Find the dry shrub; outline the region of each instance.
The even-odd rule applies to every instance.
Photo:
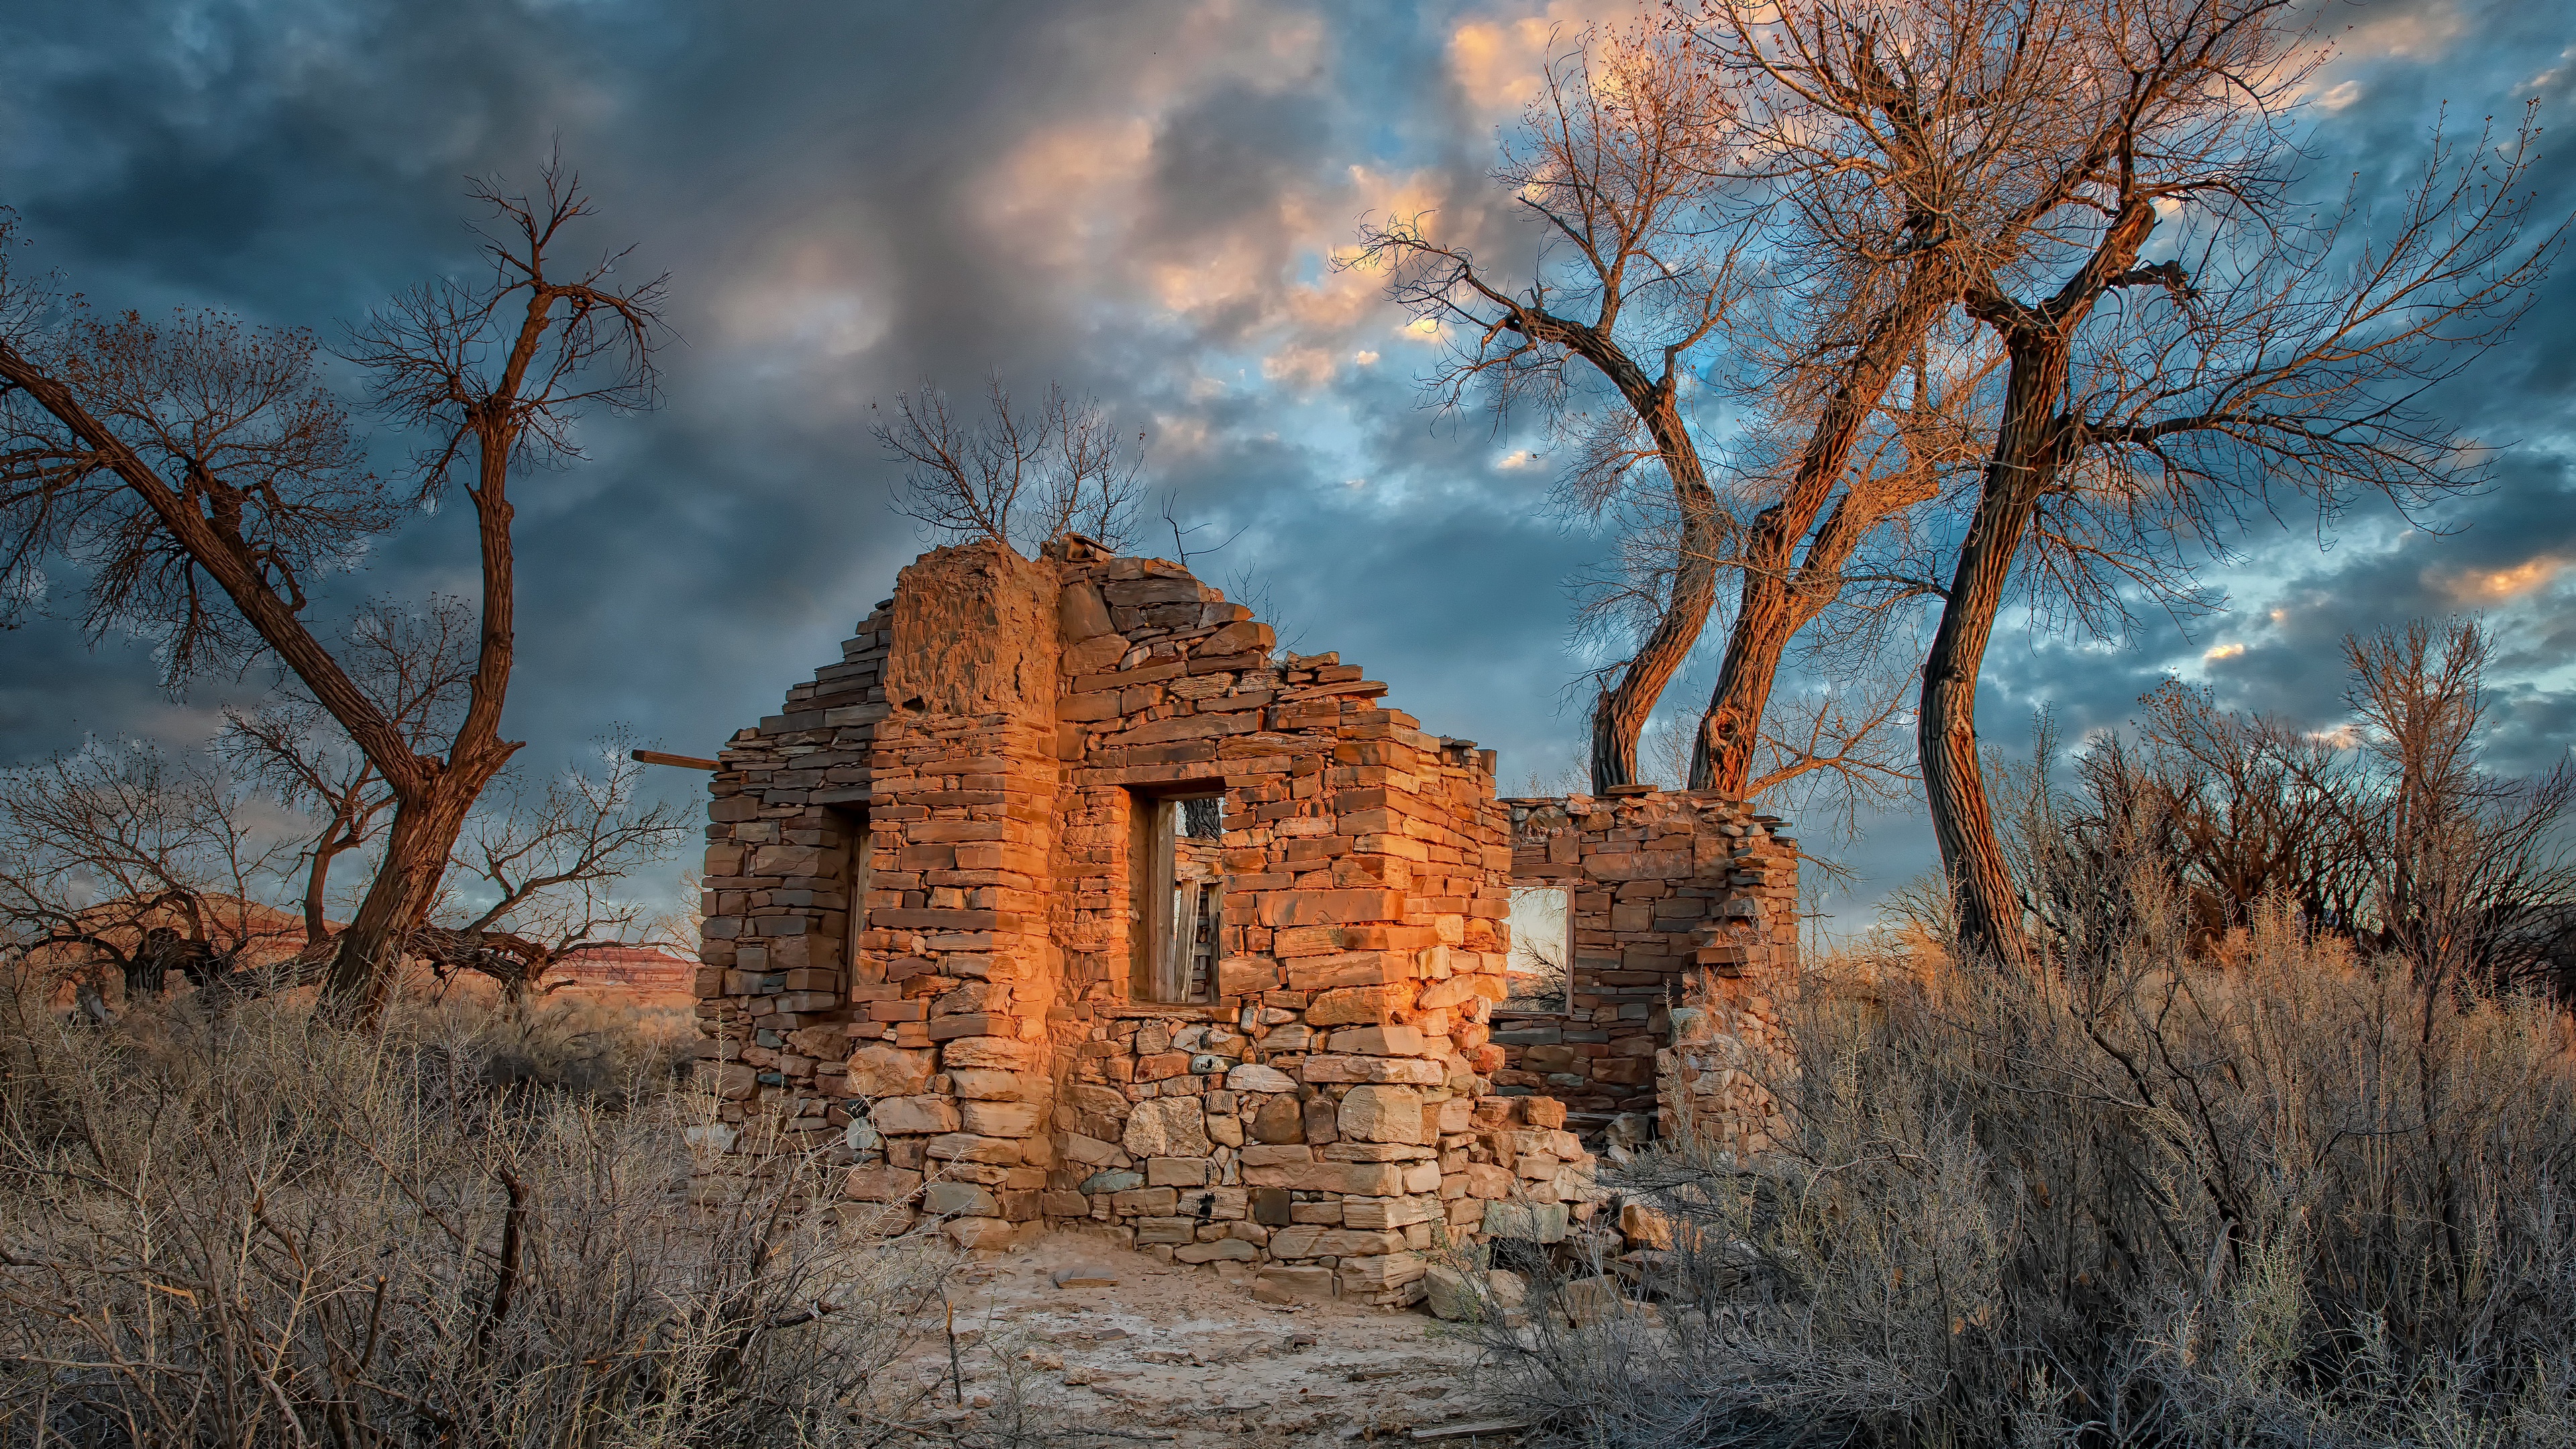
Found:
[[[1490,1336],[1511,1389],[1561,1443],[1595,1445],[2431,1445],[2576,1444],[2576,1078],[2566,1020],[2546,1003],[2437,982],[2310,934],[2294,907],[2267,908],[2213,952],[2190,951],[2191,919],[2154,862],[2131,860],[2050,973],[2032,978],[1987,968],[1876,972],[1865,996],[1812,980],[1795,1006],[1803,1070],[1777,1087],[1787,1108],[1786,1150],[1753,1163],[1682,1147],[1636,1158],[1620,1181],[1680,1220],[1677,1250],[1653,1282],[1656,1311],[1576,1332],[1550,1323]]]
[[[0,1095],[0,1413],[8,1442],[35,1445],[767,1445],[913,1442],[929,1390],[909,1374],[884,1374],[923,1327],[935,1334],[948,1253],[919,1237],[880,1242],[837,1218],[819,1161],[781,1153],[749,1177],[697,1173],[682,1132],[708,1105],[678,1086],[670,1047],[591,1005],[506,1019],[468,1008],[400,1005],[374,1034],[333,1029],[283,1000],[145,1005],[109,1026],[59,1021],[34,994],[8,1001]]]

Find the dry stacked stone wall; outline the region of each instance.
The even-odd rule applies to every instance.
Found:
[[[1508,899],[1530,812],[1496,800],[1493,752],[1428,732],[1336,654],[1278,656],[1269,627],[1167,561],[1120,557],[1069,536],[1032,561],[994,544],[940,549],[917,560],[831,664],[722,752],[711,805],[699,1014],[721,1121],[698,1137],[735,1156],[818,1147],[847,1164],[846,1195],[898,1220],[928,1213],[967,1246],[1003,1244],[1041,1226],[1094,1233],[1169,1259],[1258,1277],[1273,1288],[1402,1303],[1420,1297],[1425,1249],[1487,1232],[1554,1241],[1594,1211],[1589,1158],[1552,1083],[1496,1093],[1516,1069],[1491,1024],[1506,985]],[[1207,999],[1176,1005],[1134,1000],[1139,819],[1162,797],[1221,795],[1222,916]],[[1620,803],[1566,819],[1606,862]],[[1652,1052],[1617,1070],[1622,1104],[1652,1093]],[[1714,894],[1699,920],[1727,921]]]
[[[1559,1009],[1498,1015],[1495,1036],[1507,1059],[1493,1079],[1500,1092],[1544,1094],[1564,1101],[1579,1128],[1623,1141],[1681,1130],[1683,1123],[1731,1149],[1760,1144],[1775,1109],[1765,1083],[1777,1083],[1775,996],[1795,970],[1797,845],[1776,820],[1723,797],[1636,787],[1601,797],[1506,800],[1513,826],[1513,884],[1561,888],[1567,894],[1568,989]]]

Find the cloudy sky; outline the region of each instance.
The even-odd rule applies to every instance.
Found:
[[[420,278],[473,269],[459,189],[469,172],[529,178],[556,143],[598,198],[597,245],[635,244],[637,264],[673,276],[665,409],[585,427],[589,461],[520,484],[522,661],[506,728],[539,760],[565,761],[613,724],[685,753],[709,753],[823,661],[924,541],[887,506],[898,472],[869,441],[870,406],[926,379],[965,392],[994,370],[1025,393],[1059,380],[1147,436],[1156,507],[1228,547],[1193,564],[1214,583],[1263,588],[1286,637],[1368,667],[1426,727],[1500,748],[1506,785],[1563,778],[1580,754],[1569,583],[1605,558],[1607,540],[1548,507],[1551,475],[1532,438],[1424,408],[1416,382],[1434,353],[1367,275],[1332,267],[1363,216],[1433,209],[1510,245],[1486,171],[1551,42],[1627,4],[1102,0],[919,4],[768,0],[719,7],[634,0],[113,0],[12,7],[0,24],[0,202],[19,211],[34,261],[112,307],[222,307],[262,323],[331,330]],[[2210,682],[2227,701],[2332,723],[2342,634],[2416,616],[2483,611],[2506,640],[2500,758],[2523,770],[2563,758],[2576,734],[2576,439],[2575,266],[2562,266],[2522,330],[2439,399],[2463,430],[2506,449],[2488,492],[2444,509],[2433,532],[2364,511],[2322,537],[2311,518],[2264,526],[2210,568],[2228,611],[2103,642],[2021,627],[1998,632],[1981,713],[1989,739],[2011,747],[2045,704],[2068,736],[2125,719],[2137,694],[2170,672]],[[2456,122],[2541,108],[2543,212],[2576,210],[2573,20],[2536,0],[2372,0],[2320,12],[2338,49],[2308,108],[2319,175],[2401,176],[2445,105]],[[43,621],[0,637],[0,763],[26,762],[103,735],[201,742],[220,689],[163,696],[146,645]],[[469,525],[452,509],[392,538],[340,599],[472,591]],[[1861,878],[1830,901],[1845,928],[1932,858],[1920,815],[1892,814],[1842,851]],[[1713,664],[1703,659],[1669,698],[1695,711]]]

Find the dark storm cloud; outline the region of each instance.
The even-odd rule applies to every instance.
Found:
[[[1529,245],[1483,179],[1498,126],[1554,26],[1616,7],[1563,0],[1467,0],[1423,7],[1167,0],[960,4],[355,3],[165,4],[18,7],[0,26],[0,202],[19,208],[43,262],[107,306],[209,305],[324,332],[423,277],[473,267],[458,186],[468,172],[528,178],[555,143],[593,186],[603,213],[585,246],[636,245],[635,267],[674,274],[666,408],[584,425],[589,461],[520,484],[524,656],[508,724],[549,765],[616,720],[686,751],[709,751],[812,670],[922,544],[885,503],[899,476],[869,439],[870,407],[927,378],[966,398],[994,371],[1026,397],[1056,379],[1148,435],[1157,499],[1141,543],[1171,553],[1162,500],[1193,534],[1205,577],[1265,592],[1304,650],[1340,649],[1428,727],[1502,748],[1506,782],[1562,771],[1582,730],[1562,688],[1585,663],[1567,646],[1570,578],[1600,559],[1604,541],[1551,510],[1543,438],[1425,409],[1414,381],[1434,360],[1366,276],[1332,268],[1361,216],[1426,212],[1488,249]],[[2566,747],[2575,630],[2552,559],[2576,560],[2566,449],[2576,288],[2563,272],[2519,336],[2441,401],[2482,438],[2517,441],[2493,489],[2414,537],[2374,515],[2327,555],[2299,525],[2253,538],[2222,574],[2238,611],[2184,635],[2161,625],[2112,650],[1999,632],[1985,715],[1990,740],[2014,749],[2043,702],[2071,735],[2124,718],[2135,695],[2170,669],[2205,675],[2231,700],[2317,718],[2340,688],[2340,633],[2475,604],[2503,627],[2512,757],[2537,762]],[[2456,120],[2513,115],[2527,93],[2567,118],[2564,25],[2543,6],[2358,6],[2343,56],[2320,80],[2320,170],[2402,178],[2445,97]],[[1,638],[0,759],[21,760],[115,731],[182,741],[209,728],[214,688],[175,704],[152,690],[149,651],[115,641],[91,652],[58,622]],[[401,531],[323,604],[471,589],[468,522],[453,509]],[[1919,823],[1889,817],[1852,850],[1868,899],[1929,859]],[[2576,159],[2551,157],[2541,176],[2554,215],[2576,197]]]

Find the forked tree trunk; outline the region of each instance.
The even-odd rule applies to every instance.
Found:
[[[1616,684],[1598,697],[1594,713],[1591,771],[1595,793],[1635,783],[1637,743],[1662,692],[1686,660],[1698,638],[1714,600],[1717,568],[1716,503],[1705,482],[1694,478],[1695,488],[1684,492],[1684,523],[1670,597],[1651,635],[1623,669]],[[1689,466],[1697,473],[1695,454]]]
[[[2068,373],[2069,339],[2053,330],[2010,338],[2011,358],[2002,421],[1924,670],[1918,718],[1918,748],[1927,802],[1948,883],[1955,899],[1962,947],[1973,955],[2018,968],[2028,961],[2019,900],[1996,832],[1981,769],[1975,720],[1976,690],[2000,601],[2037,502],[2052,479],[2058,450],[2055,405]]]
[[[1693,746],[1689,788],[1741,798],[1746,790],[1771,694],[1789,642],[1841,593],[1841,570],[1858,543],[1889,510],[1912,500],[1880,500],[1881,506],[1857,506],[1849,489],[1802,561],[1797,554],[1843,481],[1861,434],[1887,389],[1958,291],[1948,269],[1928,266],[1909,280],[1904,294],[1873,322],[1816,422],[1783,499],[1757,518],[1740,559],[1740,598],[1726,652]]]
[[[352,1020],[373,1021],[396,977],[406,940],[425,924],[436,905],[449,856],[481,792],[499,765],[436,776],[424,799],[397,799],[378,870],[349,925],[340,933],[325,983],[324,996]]]
[[[1685,662],[1703,628],[1714,599],[1723,518],[1696,449],[1681,420],[1669,385],[1651,384],[1625,355],[1586,355],[1616,383],[1653,438],[1672,486],[1682,525],[1671,588],[1655,628],[1620,673],[1617,682],[1598,697],[1594,710],[1590,768],[1595,793],[1635,783],[1637,742],[1663,690]]]

